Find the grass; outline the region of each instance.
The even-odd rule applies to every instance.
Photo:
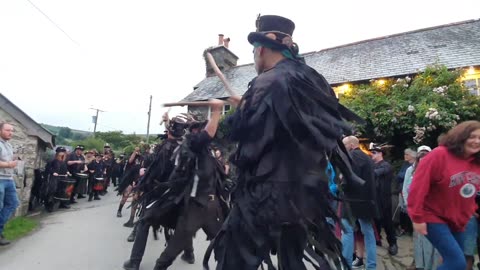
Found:
[[[3,233],[6,239],[10,240],[14,240],[19,238],[27,234],[33,230],[38,226],[38,222],[37,221],[30,218],[24,217],[17,217],[15,218],[10,220],[5,226],[4,232]]]

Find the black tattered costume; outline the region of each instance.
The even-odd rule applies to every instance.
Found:
[[[173,169],[173,162],[171,158],[173,151],[178,145],[177,139],[167,139],[162,142],[157,151],[153,162],[147,170],[143,182],[136,188],[143,193],[141,198],[142,210],[141,218],[136,225],[135,230],[136,230],[135,239],[130,258],[125,264],[138,266],[142,259],[145,251],[149,230],[152,224],[146,222],[143,218],[146,206],[152,202],[157,196],[161,195],[161,191],[158,189],[157,182],[165,182]]]
[[[211,137],[204,131],[195,134],[191,133],[181,138],[188,123],[176,123],[172,121],[169,130],[170,138],[165,140],[159,147],[154,160],[147,170],[143,180],[140,184],[139,188],[143,193],[141,200],[142,204],[142,212],[137,228],[136,236],[130,259],[123,266],[127,269],[135,269],[140,263],[145,250],[149,227],[157,228],[161,226],[168,230],[174,230],[165,250],[157,261],[155,269],[166,269],[182,251],[193,259],[193,252],[192,239],[196,231],[202,227],[210,238],[213,238],[220,228],[226,213],[222,214],[220,206],[221,192],[219,184],[224,175],[220,171],[216,161],[209,148]]]
[[[349,269],[341,255],[341,244],[327,226],[326,217],[337,217],[328,204],[328,177],[324,174],[329,161],[348,178],[346,182],[362,181],[351,172],[348,155],[340,139],[349,128],[342,119],[342,113],[349,117],[355,116],[339,104],[332,89],[324,77],[296,57],[297,47],[290,41],[294,26],[290,20],[276,16],[264,16],[259,18],[258,32],[249,35],[250,43],[280,51],[287,57],[270,69],[263,72],[250,82],[248,90],[244,95],[238,109],[228,120],[231,130],[231,139],[239,145],[230,162],[238,167],[239,175],[232,209],[222,229],[212,243],[218,270],[257,270],[262,262],[267,264],[269,269],[275,269],[270,254],[277,254],[279,269],[297,270],[306,269],[304,261],[308,261],[317,269]],[[203,266],[208,270],[209,249]],[[267,37],[270,32],[275,35]]]
[[[192,247],[192,240],[197,230],[203,229],[208,239],[212,239],[220,228],[227,213],[228,209],[223,182],[226,178],[223,169],[213,155],[210,145],[211,139],[207,132],[203,131],[188,134],[176,150],[173,156],[175,167],[168,182],[164,185],[166,189],[156,202],[147,207],[144,218],[147,223],[162,225],[166,228],[176,229],[173,235],[169,240],[166,248],[156,263],[155,270],[167,269],[181,252]]]

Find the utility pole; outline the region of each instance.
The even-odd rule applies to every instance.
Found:
[[[149,144],[149,133],[150,121],[151,115],[152,99],[152,95],[150,95],[150,101],[149,106],[148,117],[147,130],[147,134],[146,143]]]
[[[106,112],[97,108],[89,108],[96,111],[96,117],[95,115],[93,120],[95,121],[93,121],[95,125],[94,124],[94,129],[93,134],[94,132],[94,138],[95,136],[96,130],[98,119],[99,112]]]

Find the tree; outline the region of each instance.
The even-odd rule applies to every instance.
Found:
[[[359,134],[375,142],[386,142],[394,144],[402,150],[407,146],[424,144],[432,146],[437,146],[437,137],[441,134],[446,132],[458,123],[467,120],[480,119],[480,97],[471,95],[461,82],[462,70],[449,71],[444,65],[433,65],[427,67],[423,73],[417,75],[413,80],[409,77],[379,81],[373,81],[369,84],[356,86],[341,97],[341,102],[346,106],[367,120],[367,125],[358,127]]]
[[[122,131],[111,131],[107,132],[97,132],[95,136],[100,139],[104,140],[110,144],[112,148],[117,149],[123,148],[129,145],[130,143],[126,135],[124,135]]]
[[[94,149],[98,151],[99,152],[103,152],[103,147],[105,143],[105,141],[101,139],[93,137],[90,137],[83,140],[77,141],[72,142],[71,146],[74,148],[78,145],[84,145],[85,149],[88,150]]]
[[[72,130],[70,128],[66,127],[61,127],[58,132],[58,136],[60,137],[67,138],[71,138],[72,134]]]

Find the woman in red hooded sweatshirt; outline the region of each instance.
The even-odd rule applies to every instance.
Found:
[[[443,259],[443,264],[437,270],[463,270],[467,267],[463,251],[464,231],[467,223],[476,210],[475,196],[480,187],[480,121],[466,121],[456,126],[448,132],[440,146],[436,148],[419,163],[411,185],[408,200],[408,212],[412,219],[415,231],[426,236],[431,243],[439,252]]]

